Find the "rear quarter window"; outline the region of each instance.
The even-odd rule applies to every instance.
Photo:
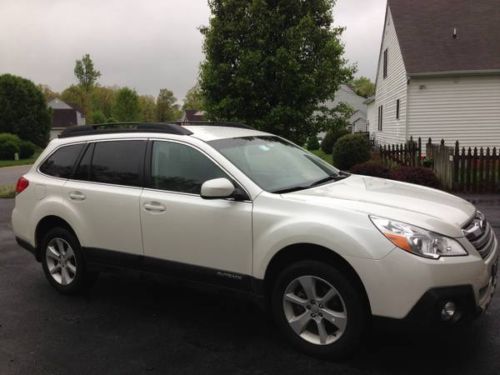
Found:
[[[59,148],[46,159],[42,164],[39,169],[42,173],[50,176],[62,178],[70,178],[76,161],[77,161],[78,157],[83,149],[84,144],[76,144],[74,145],[63,146]]]

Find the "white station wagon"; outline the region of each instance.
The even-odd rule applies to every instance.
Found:
[[[268,307],[284,336],[300,350],[321,357],[340,358],[355,348],[372,317],[439,324],[451,324],[472,318],[488,307],[496,285],[498,246],[494,232],[482,214],[470,203],[444,192],[401,182],[349,174],[338,170],[307,151],[280,137],[235,124],[181,126],[174,124],[124,124],[113,126],[81,126],[68,129],[57,139],[51,142],[28,173],[18,181],[16,204],[11,218],[18,244],[34,253],[53,287],[63,293],[75,293],[87,286],[100,270],[112,267],[126,267],[246,292]]]

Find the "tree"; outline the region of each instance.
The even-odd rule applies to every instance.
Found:
[[[156,102],[157,116],[157,120],[161,122],[174,121],[178,119],[180,115],[178,106],[175,104],[177,100],[174,95],[173,92],[167,89],[161,89]]]
[[[103,113],[106,118],[108,118],[112,116],[113,107],[118,89],[118,87],[107,87],[96,85],[92,90],[90,96],[90,106],[92,109],[92,111],[99,111]]]
[[[37,84],[38,89],[42,92],[47,103],[54,99],[59,97],[59,95],[58,93],[53,91],[48,85],[39,84],[38,86]]]
[[[374,95],[375,93],[375,85],[369,78],[362,76],[360,77],[355,79],[351,81],[351,85],[354,90],[357,94],[366,98],[367,98]]]
[[[182,108],[184,110],[204,110],[203,95],[201,89],[199,85],[200,84],[197,84],[191,88],[186,94]]]
[[[22,139],[30,141],[43,147],[48,143],[51,124],[51,116],[42,92],[38,89],[32,81],[16,76],[8,74],[0,75],[0,133],[14,133]]]
[[[312,118],[312,123],[314,124],[314,128],[320,131],[332,131],[345,130],[350,124],[350,119],[354,112],[354,109],[349,105],[342,102],[333,108],[329,108],[323,105],[318,107],[318,110],[314,114]]]
[[[79,82],[80,87],[82,87],[85,92],[89,93],[94,86],[97,82],[97,79],[102,75],[99,71],[94,68],[93,62],[89,55],[90,54],[85,54],[81,60],[76,60],[74,71],[74,73],[77,78]]]
[[[127,87],[125,87],[118,90],[116,95],[116,99],[113,108],[113,119],[122,122],[128,122],[139,121],[140,119],[139,97],[136,91]]]
[[[317,130],[311,124],[311,118],[320,103],[332,98],[340,83],[350,81],[354,68],[348,66],[343,56],[344,48],[340,40],[343,29],[332,27],[333,20],[332,9],[335,0],[304,1],[300,0],[208,0],[212,15],[208,27],[203,28],[205,60],[201,65],[200,82],[208,117],[230,120],[241,120],[257,128],[282,135],[303,145],[307,136],[315,134]]]
[[[107,118],[103,112],[99,110],[95,110],[97,111],[93,111],[89,114],[91,115],[87,117],[87,124],[100,124],[105,123],[107,122]]]
[[[147,95],[142,95],[140,96],[139,97],[139,106],[141,114],[141,120],[147,122],[151,122],[155,121],[156,117],[156,104],[155,99],[153,96]]]
[[[62,92],[60,96],[61,100],[70,105],[82,111],[87,116],[91,112],[90,109],[89,97],[85,91],[79,86],[75,85],[71,85]]]

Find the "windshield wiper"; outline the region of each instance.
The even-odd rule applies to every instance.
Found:
[[[326,183],[330,181],[338,181],[343,179],[349,176],[351,174],[344,172],[340,171],[339,173],[334,175],[330,175],[327,177],[323,178],[308,185],[303,185],[286,188],[275,191],[273,191],[273,193],[278,194],[282,194],[296,191],[303,190],[318,186]]]

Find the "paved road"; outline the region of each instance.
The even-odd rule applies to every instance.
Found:
[[[31,167],[30,165],[26,166],[20,166],[8,167],[0,168],[0,185],[2,185],[15,184],[19,178],[21,176],[27,172]]]
[[[8,221],[13,201],[0,199],[0,375],[24,374],[86,374],[197,374],[340,374],[489,374],[500,374],[500,298],[498,294],[486,315],[469,327],[444,334],[427,335],[376,331],[369,335],[366,343],[352,359],[339,363],[316,360],[295,352],[280,339],[274,327],[259,310],[243,301],[216,293],[208,293],[180,287],[147,277],[127,273],[101,276],[94,288],[84,297],[64,297],[54,292],[45,280],[40,267],[29,254],[15,245]],[[500,210],[500,206],[488,205],[483,209],[488,215]]]

